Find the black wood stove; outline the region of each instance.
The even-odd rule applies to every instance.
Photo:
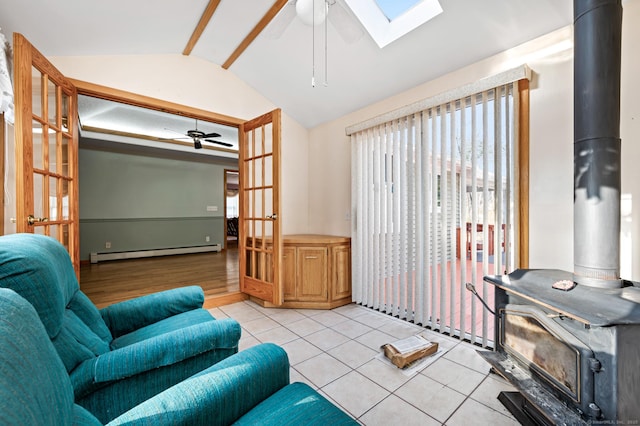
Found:
[[[614,289],[595,289],[577,284],[570,292],[553,288],[574,282],[573,273],[556,270],[518,270],[507,276],[486,277],[486,281],[496,285],[496,321],[495,352],[480,352],[494,368],[520,391],[521,396],[506,394],[499,396],[508,408],[523,411],[514,415],[524,424],[531,418],[531,424],[561,424],[574,425],[586,423],[618,424],[640,424],[640,287],[625,281],[622,287]]]
[[[509,275],[485,277],[485,281],[495,286],[495,351],[480,353],[496,371],[512,383],[519,392],[499,394],[499,398],[522,424],[640,424],[640,284],[622,280],[619,275],[620,195],[620,83],[622,8],[621,0],[574,0],[574,271],[544,270],[517,270]]]

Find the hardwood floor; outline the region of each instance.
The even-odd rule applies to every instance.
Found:
[[[246,299],[245,295],[239,293],[239,281],[238,272],[239,264],[237,246],[228,248],[218,253],[207,253],[167,256],[150,258],[109,261],[96,264],[81,265],[80,276],[80,286],[83,292],[100,308],[124,300],[164,290],[191,285],[200,285],[205,293],[205,307],[211,307]]]

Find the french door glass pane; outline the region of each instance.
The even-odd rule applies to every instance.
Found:
[[[268,153],[273,153],[272,126],[273,125],[269,124],[265,126],[264,127],[264,149],[263,153],[267,154]]]
[[[59,165],[57,161],[57,132],[50,131],[48,135],[49,150],[49,164],[48,171],[53,173],[57,173]]]
[[[57,185],[58,179],[54,177],[49,176],[48,181],[49,179],[49,221],[58,221],[58,210]]]
[[[273,222],[269,220],[265,222],[264,227],[264,232],[266,237],[268,238],[272,238],[273,236]]]
[[[33,177],[34,191],[34,217],[44,217],[44,201],[43,197],[44,181],[44,176],[38,173],[34,173]]]
[[[33,140],[33,167],[40,170],[44,169],[43,154],[43,126],[39,122],[34,120],[32,124]]]
[[[264,158],[264,166],[263,166],[265,174],[264,182],[264,186],[273,186],[273,157],[274,156],[270,155]]]
[[[271,216],[274,214],[273,207],[273,189],[271,188],[266,188],[264,191],[264,197],[263,216],[261,217],[266,217]]]
[[[58,171],[61,175],[67,177],[69,176],[69,152],[70,138],[64,135],[62,136],[61,147],[60,167]]]
[[[262,136],[262,128],[258,127],[253,132],[253,155],[257,157],[257,156],[261,155],[264,151],[263,149]]]
[[[257,187],[258,186],[262,186],[263,184],[263,170],[261,158],[252,162],[253,170],[253,181],[254,179],[253,185]]]
[[[67,250],[68,252],[69,248],[69,225],[67,224],[62,224],[60,227],[60,239],[59,239],[63,245]]]
[[[263,200],[263,190],[255,190],[252,197],[253,199],[252,208],[253,206],[252,212],[252,216],[256,218],[260,218],[264,217]]]
[[[47,93],[48,115],[48,121],[51,126],[57,127],[57,86],[49,79],[47,79]]]
[[[67,132],[69,132],[69,111],[68,113],[69,105],[69,97],[66,93],[62,93],[61,105],[62,109],[61,112],[62,118],[61,116],[62,121],[61,123],[62,129],[62,131]]]
[[[49,233],[48,235],[56,239],[58,239],[58,225],[48,225]]]
[[[61,187],[62,205],[62,220],[69,220],[69,181],[65,179],[60,179],[61,183],[62,189]]]
[[[42,96],[42,73],[34,67],[32,67],[32,114],[37,117],[43,119],[42,104],[43,101]]]

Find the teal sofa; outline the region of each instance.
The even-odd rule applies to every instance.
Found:
[[[68,375],[73,392],[73,400],[93,414],[100,422],[106,423],[140,403],[237,352],[241,329],[239,324],[231,319],[216,320],[208,311],[202,308],[204,297],[202,289],[195,286],[162,292],[116,304],[99,310],[80,289],[68,252],[57,240],[46,236],[30,234],[15,234],[0,237],[0,287],[12,289],[23,297],[35,308],[40,320]]]
[[[111,420],[108,425],[183,425],[187,426],[236,424],[241,425],[281,426],[286,425],[356,425],[355,421],[308,386],[301,383],[289,384],[289,363],[285,351],[276,345],[267,343],[252,347],[228,358],[145,401]],[[102,424],[92,413],[74,402],[74,391],[68,374],[33,306],[12,290],[0,288],[0,424],[25,426],[68,425],[98,425]],[[137,391],[132,387],[129,392]]]

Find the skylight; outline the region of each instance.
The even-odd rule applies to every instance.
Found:
[[[382,48],[403,36],[435,17],[443,11],[438,0],[345,0],[348,5],[380,48]]]
[[[388,19],[390,21],[392,21],[399,16],[405,13],[410,9],[417,4],[421,2],[421,0],[375,0],[375,1],[383,13]]]

